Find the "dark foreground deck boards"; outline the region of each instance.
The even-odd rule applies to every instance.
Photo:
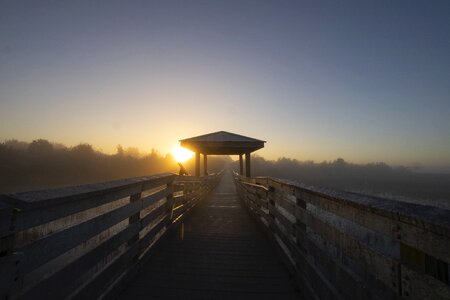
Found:
[[[299,295],[279,261],[276,251],[254,221],[250,217],[240,202],[236,193],[235,186],[230,172],[226,172],[219,185],[210,197],[198,206],[176,233],[164,240],[137,276],[118,299],[281,299],[298,299]]]

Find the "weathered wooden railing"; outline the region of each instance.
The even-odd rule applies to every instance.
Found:
[[[282,180],[264,177],[258,178],[246,178],[235,174],[238,193],[249,209],[263,225],[285,255],[286,259],[307,299],[450,299],[449,274],[450,252],[450,211],[431,207],[371,197],[304,186]]]
[[[149,176],[96,184],[43,191],[4,195],[0,199],[0,299],[91,299],[102,298],[113,295],[136,272],[154,244],[169,229],[174,228],[193,206],[207,195],[219,180],[219,174],[202,177],[181,177],[171,174]]]

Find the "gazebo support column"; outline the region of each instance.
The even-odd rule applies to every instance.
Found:
[[[243,162],[243,158],[242,154],[239,154],[239,159],[240,173],[238,174],[243,175],[244,175]]]
[[[201,153],[197,152],[195,154],[195,176],[198,177],[200,176],[200,154]]]
[[[204,175],[206,176],[208,175],[207,168],[207,155],[205,154],[203,155],[204,161]]]
[[[250,153],[245,153],[245,157],[246,171],[245,169],[246,173],[246,177],[251,177],[251,170]]]

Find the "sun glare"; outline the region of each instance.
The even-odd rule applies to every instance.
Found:
[[[172,153],[176,161],[182,163],[186,161],[192,157],[194,153],[180,146],[176,146],[172,151]]]

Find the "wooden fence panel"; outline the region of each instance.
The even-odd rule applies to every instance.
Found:
[[[2,195],[0,199],[0,237],[1,241],[0,256],[0,299],[92,299],[106,295],[123,281],[133,274],[149,249],[167,231],[178,224],[197,203],[206,197],[219,181],[221,174],[215,174],[204,177],[182,177],[171,174],[157,175],[75,187],[16,194]]]
[[[409,299],[450,299],[449,271],[450,251],[450,211],[443,209],[343,192],[338,192],[327,189],[312,187],[284,180],[269,178],[247,178],[234,173],[238,194],[254,215],[259,219],[267,212],[261,204],[268,202],[268,231],[280,245],[286,255],[293,259],[298,283],[308,298],[329,299],[397,299],[401,297]],[[267,193],[257,193],[265,189]]]

